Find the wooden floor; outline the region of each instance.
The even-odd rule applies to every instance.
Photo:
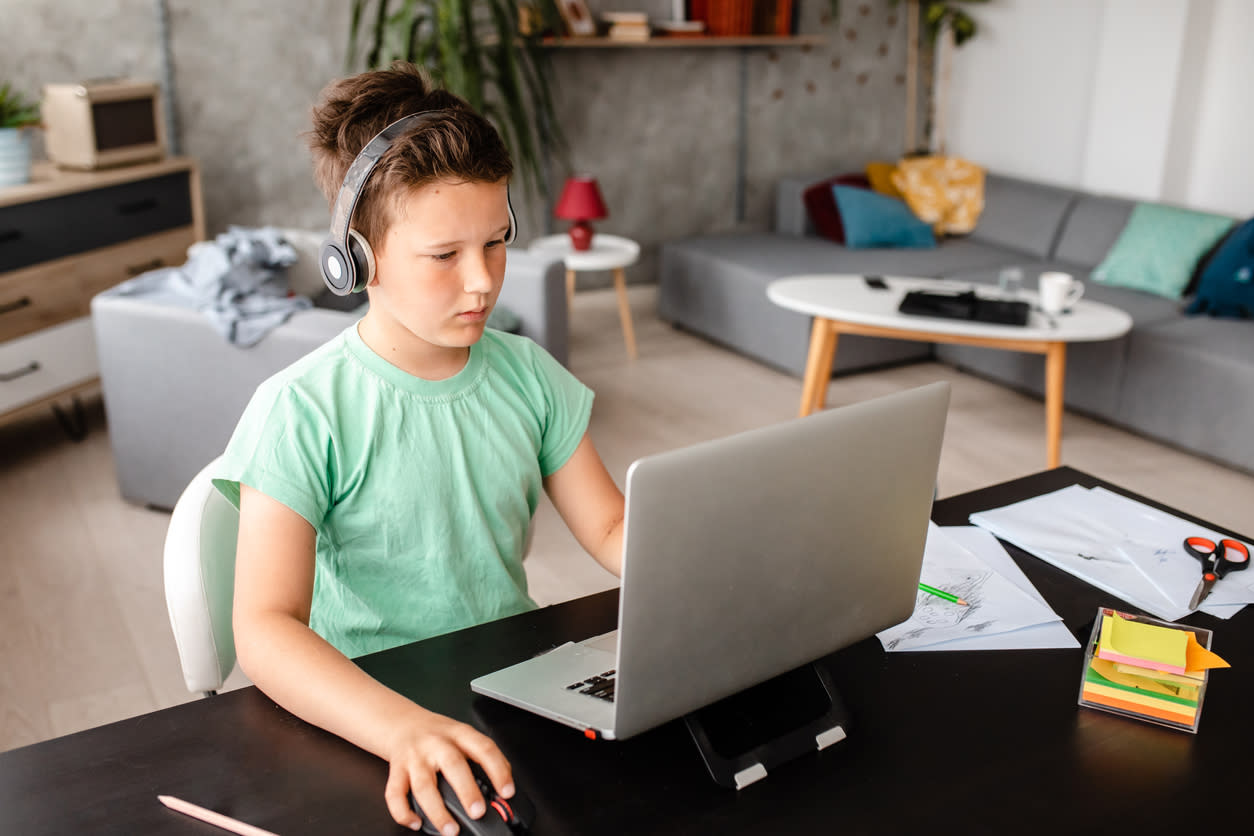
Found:
[[[193,699],[183,686],[161,587],[161,551],[168,514],[129,505],[118,498],[102,405],[89,401],[90,433],[80,444],[67,440],[50,413],[0,427],[0,751]],[[597,392],[591,430],[604,460],[620,485],[631,460],[646,454],[795,417],[801,390],[800,380],[766,368],[659,322],[654,315],[655,286],[631,287],[640,358],[627,362],[612,290],[582,292],[575,298],[570,367]],[[938,486],[943,497],[1042,470],[1045,461],[1043,404],[940,364],[924,363],[836,379],[829,388],[828,405],[840,405],[936,380],[949,380],[954,387]],[[1064,424],[1063,462],[1244,533],[1254,532],[1254,478],[1070,413]],[[528,572],[535,600],[547,604],[611,587],[615,581],[581,552],[548,503],[541,507]],[[237,671],[231,684],[247,684]]]

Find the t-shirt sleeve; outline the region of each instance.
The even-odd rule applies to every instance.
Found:
[[[263,384],[251,399],[230,440],[212,480],[216,488],[238,509],[240,501],[240,483],[245,484],[291,508],[315,527],[319,526],[330,505],[329,459],[331,443],[326,421],[288,386],[274,387]]]
[[[576,450],[588,427],[594,395],[592,391],[547,352],[537,347],[535,354],[535,368],[546,399],[547,412],[539,459],[542,476],[547,477],[561,468]]]

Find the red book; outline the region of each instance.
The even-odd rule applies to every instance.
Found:
[[[776,0],[774,28],[774,34],[779,35],[788,35],[792,34],[792,20],[793,0]]]

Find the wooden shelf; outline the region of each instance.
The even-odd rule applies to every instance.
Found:
[[[817,35],[773,36],[768,35],[750,36],[680,36],[660,35],[641,41],[614,39],[601,36],[551,38],[542,41],[541,46],[553,48],[687,48],[734,47],[791,47],[820,46],[826,43],[826,37]]]

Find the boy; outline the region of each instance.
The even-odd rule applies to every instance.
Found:
[[[530,340],[484,329],[503,282],[510,217],[506,187],[513,166],[496,130],[458,97],[431,87],[413,65],[398,64],[330,84],[315,110],[311,145],[318,184],[333,204],[354,156],[383,128],[408,114],[436,112],[393,141],[363,186],[352,224],[374,250],[375,270],[365,289],[370,305],[361,321],[259,387],[234,433],[215,484],[240,508],[234,606],[235,638],[240,665],[256,685],[291,712],[389,761],[386,803],[397,823],[416,829],[422,824],[407,802],[410,789],[433,825],[449,836],[458,832],[437,791],[436,772],[443,773],[465,808],[476,818],[486,809],[466,759],[477,760],[503,798],[514,794],[509,764],[492,740],[467,725],[428,711],[372,680],[349,658],[535,608],[520,564],[531,517],[543,488],[581,545],[615,576],[621,571],[623,498],[586,434],[593,394]]]

